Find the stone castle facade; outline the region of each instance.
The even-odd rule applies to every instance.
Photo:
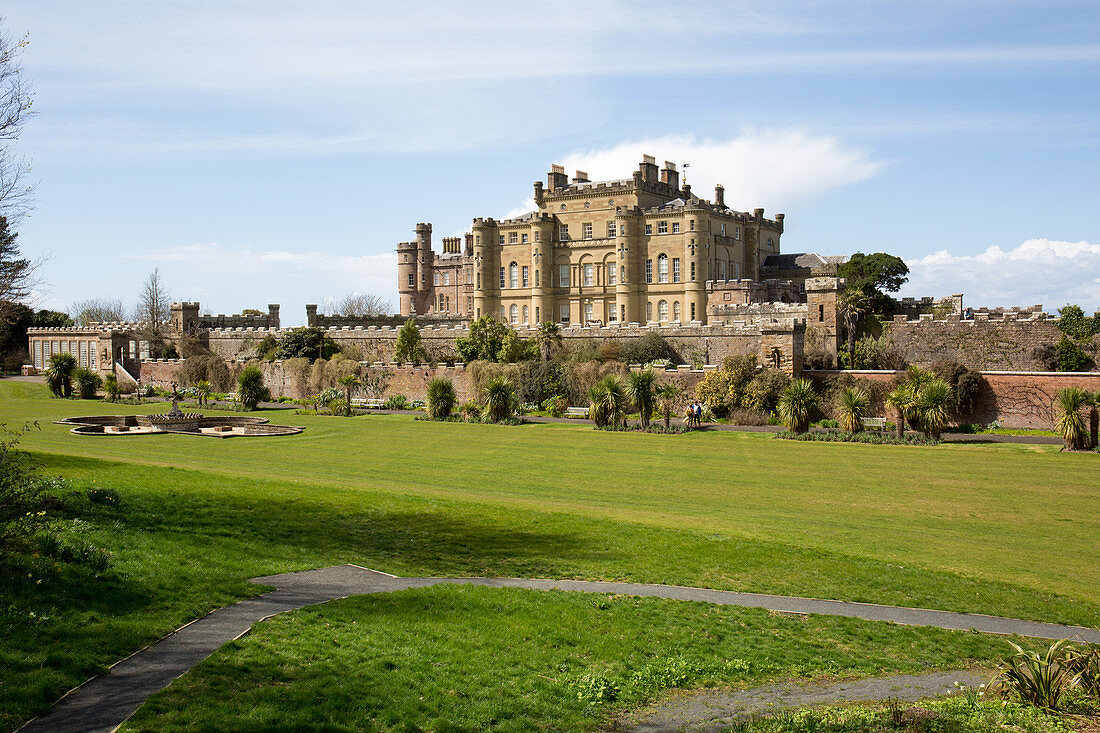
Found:
[[[779,253],[784,215],[766,219],[762,208],[746,214],[726,207],[723,188],[717,185],[713,202],[694,195],[688,183],[681,185],[676,165],[666,161],[660,171],[653,157],[646,155],[631,178],[593,183],[582,170],[570,181],[561,166],[552,166],[545,183],[534,183],[535,211],[514,219],[476,218],[466,238],[444,238],[442,254],[433,252],[430,223],[417,224],[415,241],[398,244],[398,286],[401,316],[449,315],[471,319],[488,314],[516,326],[555,321],[563,324],[708,323],[709,282],[758,281],[765,258]]]

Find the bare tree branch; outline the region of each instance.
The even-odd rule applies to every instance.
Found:
[[[26,35],[15,42],[7,31],[0,30],[0,215],[6,215],[9,219],[17,220],[30,208],[35,184],[29,180],[30,164],[28,160],[15,152],[13,145],[19,139],[25,122],[35,114],[33,108],[33,94],[24,76],[19,58],[28,41]]]
[[[348,317],[363,316],[378,316],[391,314],[392,306],[391,302],[373,294],[363,293],[351,293],[340,298],[334,306],[335,314]]]
[[[121,321],[125,320],[126,308],[122,299],[98,298],[91,298],[73,303],[70,307],[69,314],[79,326],[86,326],[92,323],[100,323]]]

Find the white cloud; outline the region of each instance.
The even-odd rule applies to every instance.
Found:
[[[732,208],[748,211],[761,205],[771,210],[783,210],[840,186],[858,183],[874,176],[885,166],[885,162],[871,158],[869,152],[841,144],[835,137],[812,135],[798,131],[764,131],[746,130],[736,137],[726,140],[698,139],[691,135],[662,137],[622,143],[610,149],[572,152],[562,162],[570,176],[576,168],[588,172],[592,180],[621,178],[637,168],[643,154],[653,154],[661,166],[666,159],[677,164],[689,163],[686,173],[693,190],[703,198],[712,199],[714,184],[725,185],[725,202]]]
[[[910,262],[911,275],[901,294],[916,296],[939,296],[962,292],[968,306],[1002,306],[1042,304],[1049,313],[1068,303],[1078,303],[1089,312],[1100,306],[1100,244],[1039,239],[1029,239],[1013,249],[1003,250],[995,244],[977,255],[953,255],[944,249]]]
[[[531,212],[536,211],[538,207],[533,197],[529,197],[522,202],[522,203],[506,212],[501,218],[504,219],[508,219],[518,217]]]

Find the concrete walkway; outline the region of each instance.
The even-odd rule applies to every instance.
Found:
[[[1100,644],[1100,631],[1080,627],[1024,621],[991,616],[837,601],[721,591],[689,587],[615,582],[502,578],[401,578],[351,565],[345,565],[256,578],[252,581],[277,588],[271,592],[219,609],[187,625],[149,647],[115,664],[106,674],[96,677],[69,692],[49,712],[18,729],[27,733],[109,733],[127,719],[150,696],[165,687],[222,646],[246,633],[255,623],[273,615],[348,596],[388,592],[446,584],[605,593],[695,601],[795,613],[815,613],[913,625],[1055,639],[1070,637]],[[725,707],[743,704],[738,698]]]

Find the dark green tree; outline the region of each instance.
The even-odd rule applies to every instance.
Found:
[[[1100,332],[1100,309],[1093,317],[1086,317],[1082,308],[1075,304],[1059,308],[1059,318],[1058,326],[1061,331],[1074,339],[1083,340],[1088,338],[1095,334]]]
[[[847,280],[847,289],[863,291],[868,296],[871,312],[888,313],[893,311],[895,302],[887,293],[897,292],[908,279],[909,268],[901,258],[883,252],[868,254],[856,252],[849,260],[838,268],[838,276]]]
[[[528,339],[523,339],[508,325],[488,315],[483,315],[472,322],[467,336],[456,339],[456,348],[464,360],[468,362],[479,360],[511,363],[538,358],[538,347]]]
[[[279,359],[306,358],[312,361],[321,358],[327,359],[337,352],[338,348],[335,343],[325,334],[324,330],[314,327],[303,327],[290,330],[280,338],[275,351],[275,357]]]
[[[398,334],[394,348],[394,357],[396,361],[401,362],[405,361],[420,362],[426,360],[426,353],[421,341],[420,333],[413,318],[409,318],[402,327]]]

